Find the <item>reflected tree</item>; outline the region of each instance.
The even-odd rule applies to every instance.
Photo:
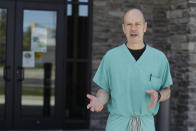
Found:
[[[5,61],[5,57],[6,53],[5,55],[6,51],[5,51],[6,49],[6,31],[7,17],[7,10],[5,9],[0,9],[0,64],[2,65]]]
[[[31,47],[31,26],[30,26],[26,27],[26,28],[23,33],[23,50],[26,51],[30,51]]]

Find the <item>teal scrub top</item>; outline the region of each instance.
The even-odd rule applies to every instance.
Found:
[[[110,114],[107,122],[106,131],[130,131],[135,130],[133,126],[133,121],[137,121],[135,126],[139,126],[141,121],[141,125],[142,131],[154,131],[154,120],[153,116],[157,114],[159,107],[159,101],[155,107],[148,110],[146,108],[151,104],[150,95],[145,92],[151,89],[160,90],[169,86],[173,84],[170,72],[170,69],[168,61],[165,55],[160,51],[152,47],[147,44],[144,52],[137,61],[135,59],[129,51],[124,42],[123,44],[108,51],[103,57],[96,73],[93,80],[97,85],[105,90],[110,93],[110,98],[108,104],[108,110]]]

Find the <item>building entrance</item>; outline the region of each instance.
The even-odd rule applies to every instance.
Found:
[[[0,124],[0,129],[62,129],[87,128],[88,124],[88,115],[84,108],[77,108],[80,107],[85,107],[85,102],[77,107],[71,103],[75,102],[83,96],[78,97],[81,93],[86,94],[86,89],[80,90],[75,92],[71,92],[72,87],[69,83],[72,79],[76,80],[78,76],[67,78],[69,72],[70,77],[73,72],[70,72],[72,68],[82,68],[88,74],[87,70],[89,66],[87,61],[85,66],[70,65],[73,61],[68,61],[67,56],[68,43],[67,36],[67,20],[65,3],[60,4],[58,2],[55,4],[51,2],[39,2],[0,1]],[[74,113],[74,108],[79,114]],[[82,73],[81,76],[85,76]],[[89,78],[88,76],[83,78]]]

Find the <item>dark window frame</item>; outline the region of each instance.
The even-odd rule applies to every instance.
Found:
[[[93,0],[89,0],[88,2],[80,2],[68,1],[66,0],[64,4],[65,4],[65,12],[66,14],[65,19],[67,19],[67,6],[68,4],[83,5],[88,5],[88,39],[88,57],[86,58],[68,58],[67,53],[65,56],[65,67],[67,67],[67,63],[71,63],[75,62],[80,63],[87,63],[88,72],[88,76],[87,80],[88,80],[87,84],[88,86],[86,88],[86,92],[90,92],[91,87],[91,83],[92,63],[91,64],[92,60],[92,39],[93,33],[92,35],[93,26],[92,28],[93,16]],[[64,120],[64,129],[87,129],[89,128],[90,120],[90,113],[88,110],[87,116],[87,120]],[[65,33],[66,37],[66,45],[65,49],[67,50],[68,49],[67,44],[67,31],[67,29]],[[87,99],[85,98],[83,98],[85,101],[87,104]],[[66,22],[65,29],[67,26],[67,20]],[[65,78],[66,79],[67,75]]]

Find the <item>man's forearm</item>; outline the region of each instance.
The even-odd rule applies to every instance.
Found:
[[[169,99],[171,94],[171,90],[170,87],[166,87],[166,88],[160,91],[161,96],[159,101],[161,102],[165,101]]]
[[[105,105],[108,101],[109,99],[109,93],[103,89],[99,89],[96,94],[97,99],[101,102],[101,104]]]

